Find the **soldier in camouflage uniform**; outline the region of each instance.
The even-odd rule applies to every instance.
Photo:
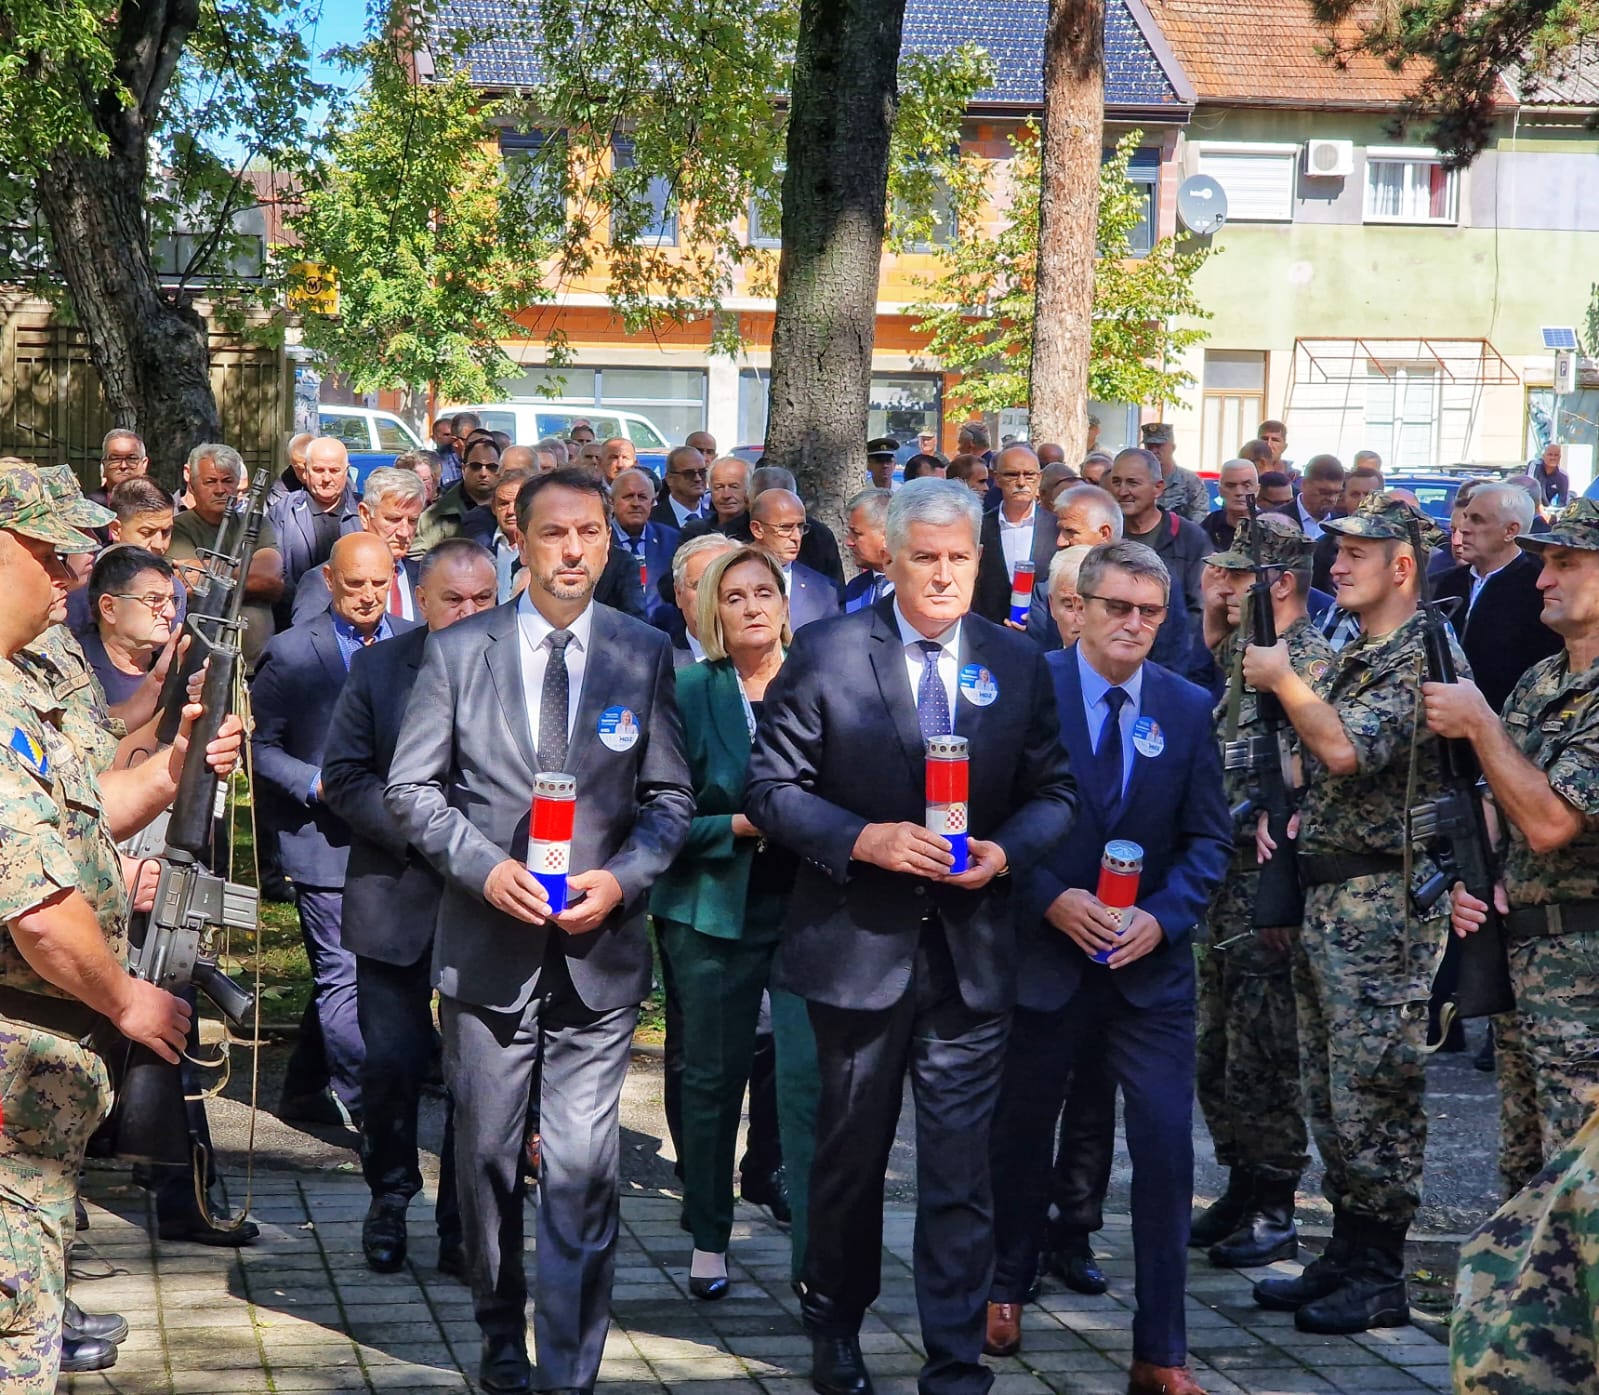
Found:
[[[1212,511],[1208,492],[1203,481],[1197,474],[1175,463],[1173,452],[1174,436],[1172,427],[1166,423],[1153,423],[1141,427],[1143,447],[1155,455],[1160,464],[1164,482],[1163,488],[1156,502],[1160,508],[1195,522],[1202,522]]]
[[[1591,1119],[1528,1187],[1505,1204],[1462,1247],[1450,1333],[1454,1390],[1492,1395],[1557,1395],[1593,1389],[1599,1362],[1599,1334],[1593,1294],[1599,1279],[1599,1119]]]
[[[1530,1065],[1544,1155],[1559,1151],[1573,1138],[1595,1106],[1599,1084],[1599,801],[1599,543],[1599,502],[1578,499],[1545,534],[1517,538],[1518,545],[1542,557],[1543,623],[1564,638],[1565,649],[1528,669],[1506,700],[1501,720],[1472,685],[1424,685],[1427,721],[1440,735],[1470,739],[1508,834],[1504,857],[1505,932],[1519,1030]],[[1456,930],[1471,933],[1484,922],[1484,905],[1458,887],[1453,899]],[[1523,1183],[1542,1161],[1527,1158],[1524,1143],[1505,1181]]]
[[[1213,899],[1207,919],[1208,942],[1198,969],[1197,1095],[1220,1162],[1230,1170],[1227,1188],[1216,1202],[1194,1218],[1190,1243],[1208,1249],[1211,1262],[1226,1267],[1254,1267],[1296,1254],[1295,1192],[1309,1155],[1300,1084],[1296,1019],[1289,950],[1298,926],[1255,931],[1254,910],[1259,879],[1254,812],[1237,819],[1235,850],[1228,874]],[[1247,592],[1255,580],[1253,549],[1258,545],[1261,564],[1273,567],[1271,596],[1276,631],[1286,644],[1292,669],[1314,688],[1326,680],[1335,652],[1309,622],[1306,610],[1313,545],[1291,520],[1273,514],[1241,522],[1231,550],[1207,555],[1205,637],[1220,670],[1234,676],[1216,714],[1217,728],[1242,741],[1260,732],[1256,694],[1242,684],[1237,668],[1245,638],[1242,622]],[[1252,797],[1250,771],[1241,768],[1224,773],[1229,808],[1247,808]],[[1237,704],[1236,734],[1228,713]]]
[[[93,1039],[107,1024],[175,1063],[191,1012],[178,998],[131,977],[123,967],[126,899],[114,839],[137,829],[173,796],[183,750],[115,775],[115,791],[103,793],[93,771],[64,731],[61,703],[14,662],[18,652],[42,633],[64,598],[68,575],[56,554],[90,550],[94,544],[68,526],[47,497],[37,471],[11,462],[0,468],[0,644],[0,925],[0,1236],[0,1365],[8,1395],[47,1395],[55,1389],[60,1351],[66,1245],[83,1146],[109,1104],[109,1080]],[[209,749],[212,765],[228,769],[238,752],[237,726]]]
[[[1307,782],[1299,832],[1299,860],[1307,901],[1294,972],[1304,1090],[1335,1222],[1327,1252],[1295,1279],[1268,1279],[1255,1284],[1257,1303],[1292,1312],[1301,1331],[1350,1332],[1409,1322],[1403,1258],[1406,1232],[1417,1208],[1426,1134],[1424,1048],[1429,990],[1447,931],[1442,900],[1428,918],[1417,917],[1409,892],[1435,869],[1410,834],[1409,808],[1440,795],[1438,767],[1419,709],[1424,637],[1418,610],[1418,562],[1407,539],[1410,520],[1419,520],[1430,544],[1442,536],[1420,511],[1395,495],[1370,496],[1353,515],[1323,525],[1339,537],[1332,574],[1341,604],[1361,619],[1362,637],[1341,652],[1321,696],[1292,670],[1286,645],[1246,650],[1244,676],[1256,689],[1275,692],[1301,739]]]

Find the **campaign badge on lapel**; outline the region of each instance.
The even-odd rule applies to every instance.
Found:
[[[1155,758],[1163,753],[1165,746],[1164,736],[1158,724],[1149,716],[1141,716],[1135,721],[1132,732],[1132,738],[1135,749],[1144,757]]]
[[[609,750],[620,753],[630,750],[638,741],[640,732],[636,715],[628,707],[612,706],[603,710],[597,721],[597,734],[602,744]]]
[[[991,670],[982,665],[973,663],[963,666],[958,675],[959,690],[966,700],[979,707],[991,706],[999,696],[998,684]]]

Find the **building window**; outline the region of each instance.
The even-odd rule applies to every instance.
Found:
[[[914,253],[929,253],[952,244],[955,237],[955,213],[952,193],[946,182],[931,174],[927,210],[930,226],[926,237],[907,238],[903,244],[903,251]],[[914,212],[906,201],[898,199],[894,200],[892,223],[902,228],[914,218]]]
[[[1371,363],[1367,367],[1365,415],[1367,441],[1395,471],[1432,469],[1436,465],[1439,431],[1439,379],[1434,365],[1402,363]]]
[[[774,177],[777,193],[767,204],[768,217],[763,217],[759,198],[753,197],[749,200],[748,222],[748,245],[752,247],[775,249],[781,247],[781,188],[785,177],[786,163],[778,160],[774,168]]]
[[[1128,168],[1128,180],[1141,201],[1140,221],[1130,234],[1128,252],[1133,257],[1145,257],[1151,252],[1155,239],[1157,196],[1160,167],[1160,152],[1155,149],[1140,148],[1132,153]],[[1114,157],[1114,150],[1102,150],[1102,165]]]
[[[1457,222],[1458,182],[1456,172],[1445,169],[1432,152],[1402,153],[1367,150],[1364,217],[1366,222],[1452,225]]]
[[[1265,415],[1267,355],[1262,351],[1205,350],[1200,470],[1218,470],[1223,463],[1236,457],[1239,447],[1255,435],[1256,427]]]
[[[565,186],[567,147],[565,133],[535,130],[524,132],[502,132],[500,142],[502,170],[513,198],[538,222],[548,221],[557,232],[565,226]]]
[[[1299,145],[1221,145],[1206,143],[1199,146],[1198,172],[1214,178],[1221,184],[1227,199],[1227,218],[1229,222],[1292,222]]]
[[[920,433],[929,432],[940,437],[942,380],[939,375],[875,374],[871,374],[867,438],[892,437],[903,446],[913,445]],[[745,368],[740,371],[739,394],[739,444],[763,446],[767,427],[770,380],[770,369]]]
[[[672,196],[672,181],[662,176],[654,176],[648,182],[646,194],[651,211],[637,230],[637,237],[660,246],[675,246],[678,241],[678,219]],[[634,161],[634,143],[629,139],[618,137],[613,140],[613,156],[615,168],[619,170],[632,168]]]

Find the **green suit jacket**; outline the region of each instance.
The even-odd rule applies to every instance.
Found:
[[[677,921],[715,938],[737,939],[743,936],[749,875],[756,840],[732,836],[732,815],[743,811],[747,769],[751,743],[738,681],[731,660],[725,659],[683,667],[677,671],[677,698],[697,807],[688,840],[671,867],[653,884],[649,907],[654,916]]]

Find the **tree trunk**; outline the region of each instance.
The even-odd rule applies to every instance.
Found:
[[[163,294],[151,260],[142,207],[142,180],[114,158],[57,156],[35,184],[37,198],[50,226],[56,260],[89,343],[90,352],[115,424],[137,431],[147,446],[153,476],[170,489],[180,486],[182,462],[194,444],[221,439],[221,427],[210,381],[206,325],[190,304],[174,304]]]
[[[906,0],[802,0],[788,129],[767,439],[768,459],[792,470],[810,507],[831,526],[842,523],[844,501],[866,482],[865,451],[877,288],[885,224],[890,134],[897,106],[897,70]]]
[[[1063,444],[1068,462],[1079,460],[1086,446],[1088,386],[1097,230],[1099,177],[1103,136],[1104,53],[1104,0],[1050,0],[1045,47],[1044,92],[1035,321],[1030,384],[1030,439],[1036,443],[1051,441]]]

